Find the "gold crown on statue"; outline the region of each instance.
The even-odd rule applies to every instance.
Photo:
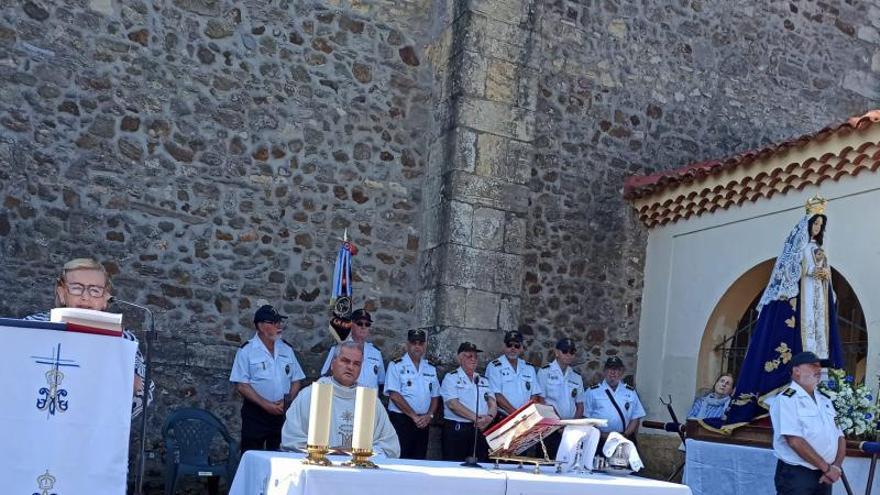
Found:
[[[810,199],[805,203],[806,213],[811,216],[818,214],[824,214],[827,206],[828,201],[819,195],[818,194]]]

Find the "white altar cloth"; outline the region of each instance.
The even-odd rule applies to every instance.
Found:
[[[774,478],[777,460],[771,449],[701,441],[688,439],[685,470],[687,483],[694,495],[751,495],[775,493]],[[843,467],[854,493],[861,494],[865,492],[870,458],[846,458]],[[841,481],[833,485],[833,495],[845,495],[845,490]],[[875,476],[871,493],[880,493],[880,471]]]
[[[485,469],[467,468],[453,462],[423,461],[396,459],[377,459],[380,469],[371,470],[353,469],[336,466],[332,467],[307,466],[302,463],[303,454],[256,451],[248,451],[242,458],[229,495],[318,495],[322,494],[345,495],[399,494],[438,495],[476,493],[483,495],[541,495],[587,493],[599,495],[690,495],[690,490],[685,486],[661,482],[633,476],[617,477],[598,474],[568,475],[555,474],[549,467],[541,474],[533,474],[530,468],[517,469],[515,465],[502,465],[500,469],[494,469],[494,464],[483,464]],[[334,465],[344,461],[348,458],[331,456]]]

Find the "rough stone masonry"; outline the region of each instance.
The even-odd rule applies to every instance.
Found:
[[[330,342],[325,329],[332,263],[344,229],[362,250],[354,261],[357,299],[376,314],[375,339],[389,360],[397,355],[407,328],[428,328],[432,356],[450,370],[453,345],[467,338],[496,354],[502,330],[518,328],[526,335],[530,361],[548,362],[555,339],[568,334],[581,344],[577,363],[587,382],[597,380],[601,361],[619,354],[634,372],[645,235],[621,199],[623,177],[720,157],[816,129],[874,106],[880,95],[880,4],[859,1],[519,0],[0,0],[0,315],[20,316],[52,306],[52,282],[64,260],[93,255],[106,263],[120,297],[147,304],[157,312],[156,375],[158,395],[147,449],[161,451],[160,427],[169,410],[189,405],[211,409],[237,434],[239,401],[229,392],[228,373],[236,348],[253,334],[249,319],[264,299],[292,316],[287,334],[310,378],[314,378]],[[141,329],[141,315],[125,313],[129,326]],[[149,467],[158,476],[158,457]]]

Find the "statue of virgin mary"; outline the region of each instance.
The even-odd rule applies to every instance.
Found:
[[[831,271],[824,243],[824,236],[828,222],[825,212],[827,201],[817,196],[807,202],[805,215],[788,235],[780,255],[776,260],[769,282],[758,304],[759,317],[749,343],[747,353],[736,383],[736,389],[722,429],[728,431],[768,415],[769,405],[764,401],[774,396],[791,382],[789,360],[801,351],[811,351],[835,368],[843,368],[842,350],[838,333],[835,296],[831,283]]]

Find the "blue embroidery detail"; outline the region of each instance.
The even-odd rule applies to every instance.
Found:
[[[56,412],[65,412],[68,408],[68,401],[66,398],[69,394],[66,389],[61,388],[61,383],[64,378],[64,373],[59,369],[62,367],[79,367],[75,360],[61,358],[61,344],[59,343],[52,352],[52,357],[31,356],[37,364],[49,365],[50,369],[45,374],[48,387],[41,387],[38,391],[38,398],[35,405],[38,410],[43,411],[47,411],[47,418],[56,414]]]

